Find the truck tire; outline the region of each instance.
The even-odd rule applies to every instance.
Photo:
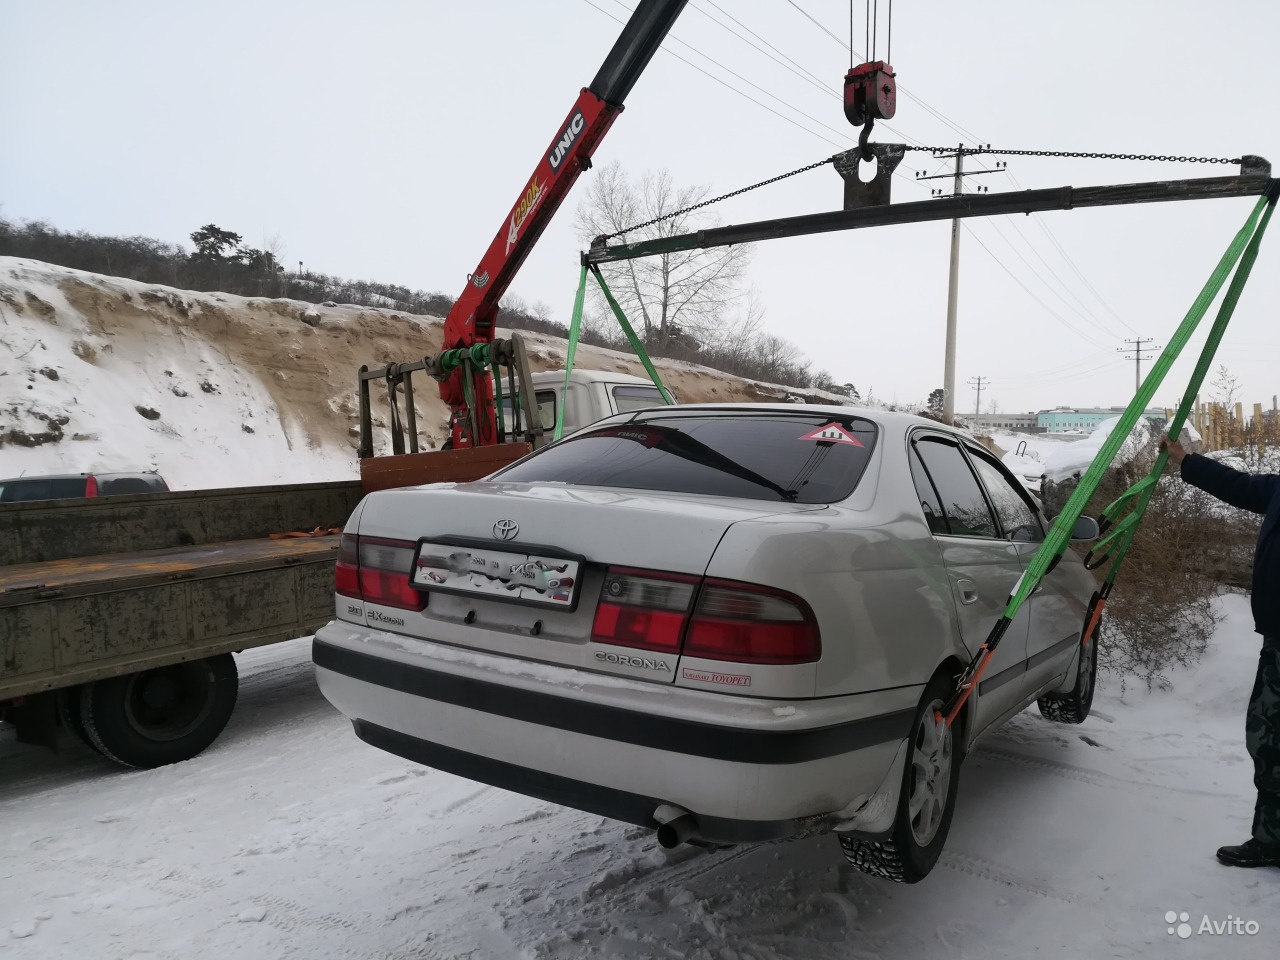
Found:
[[[99,749],[85,728],[80,710],[81,688],[77,686],[59,691],[59,716],[64,727],[81,743],[95,753],[100,753]]]
[[[97,750],[105,757],[130,767],[151,768],[190,759],[208,747],[225,727],[235,705],[238,689],[238,675],[233,656],[228,653],[205,659],[189,661],[83,685],[78,707],[83,727]]]

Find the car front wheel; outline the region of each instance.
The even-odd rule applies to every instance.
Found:
[[[923,879],[935,866],[945,843],[955,806],[960,764],[959,729],[946,724],[940,713],[952,690],[952,680],[938,675],[927,687],[915,715],[894,827],[890,839],[869,841],[841,834],[840,841],[846,857],[853,866],[868,874],[899,882],[914,883]]]
[[[1089,642],[1078,647],[1078,666],[1075,683],[1071,691],[1043,696],[1036,702],[1044,719],[1055,722],[1071,724],[1082,724],[1089,716],[1095,692],[1098,655],[1098,641],[1101,630],[1100,624],[1095,630]]]

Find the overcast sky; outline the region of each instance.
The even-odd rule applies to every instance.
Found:
[[[0,129],[0,213],[12,220],[44,219],[61,229],[153,237],[190,246],[189,232],[211,221],[258,247],[278,237],[287,265],[458,295],[583,85],[590,82],[634,3],[611,0],[328,2],[317,0],[221,0],[217,4],[0,0]],[[897,116],[874,139],[931,145],[984,142],[1007,148],[1229,157],[1256,153],[1280,163],[1274,40],[1280,33],[1280,5],[1271,0],[1082,0],[1051,4],[1006,0],[947,3],[898,0],[893,9],[892,60],[900,84]],[[1121,405],[1134,393],[1134,365],[1117,349],[1136,336],[1165,344],[1255,201],[1236,198],[966,221],[961,242],[957,410],[973,410],[972,377],[988,378],[981,405],[1019,412],[1061,405]],[[825,0],[691,0],[596,154],[597,165],[619,159],[633,174],[668,167],[676,181],[728,192],[853,147],[857,132],[844,121],[839,94],[849,62],[849,3]],[[750,273],[769,330],[796,343],[815,366],[882,399],[914,403],[942,384],[949,224],[927,223],[757,244]],[[1280,235],[1269,240],[1219,356],[1243,384],[1241,400],[1269,404],[1280,388]],[[1235,166],[1011,157],[1008,172],[973,178],[992,191],[1222,175]],[[572,209],[586,192],[581,180],[511,288],[567,323],[579,270]],[[842,181],[828,166],[718,205],[720,222],[736,223],[840,208]],[[911,152],[894,182],[894,201],[924,200],[939,182],[916,183],[913,176],[947,169],[923,152]],[[1176,403],[1190,373],[1190,361],[1177,365],[1156,401]],[[864,3],[856,0],[855,60],[863,59]],[[878,56],[886,55],[887,0],[880,4]]]

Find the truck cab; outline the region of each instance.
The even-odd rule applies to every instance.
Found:
[[[596,421],[615,414],[656,406],[662,406],[665,402],[659,389],[651,380],[623,373],[577,368],[571,371],[567,398],[565,392],[565,376],[563,371],[548,371],[532,374],[541,426],[549,438],[554,429],[560,405],[564,404],[564,431],[565,435]],[[511,399],[503,398],[504,423],[509,427],[512,422]]]

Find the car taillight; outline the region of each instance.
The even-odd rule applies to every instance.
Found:
[[[98,496],[98,484],[95,476],[90,475],[87,479],[84,495],[87,498],[93,498]]]
[[[335,567],[335,593],[358,599],[362,599],[359,582],[359,539],[357,535],[343,533],[341,537],[339,551]]]
[[[687,633],[682,651],[684,655],[714,660],[764,664],[796,664],[819,660],[821,651],[819,631],[811,610],[803,600],[790,594],[754,585],[727,581],[707,580],[701,590]]]
[[[410,585],[409,575],[416,546],[414,542],[343,534],[335,567],[335,593],[361,599],[368,602],[411,610],[425,609],[426,595]]]
[[[698,581],[692,577],[623,568],[607,568],[592,628],[593,642],[671,653],[678,652],[691,601]]]

